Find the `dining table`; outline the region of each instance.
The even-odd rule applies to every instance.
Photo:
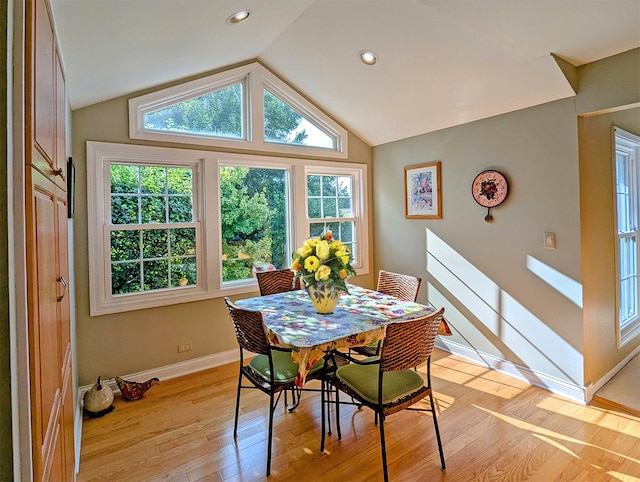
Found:
[[[338,305],[331,314],[318,314],[305,290],[290,291],[269,295],[236,300],[235,303],[240,307],[261,312],[267,337],[272,345],[292,349],[292,360],[298,363],[299,370],[295,382],[300,388],[304,385],[307,372],[322,358],[336,350],[347,350],[351,347],[368,345],[384,339],[386,325],[391,322],[405,321],[430,314],[435,311],[434,307],[415,302],[405,301],[373,290],[350,284],[347,292],[342,292]],[[450,333],[448,326],[442,326],[441,331],[443,335]]]

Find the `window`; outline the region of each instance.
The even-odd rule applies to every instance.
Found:
[[[346,173],[344,175],[322,174],[323,171],[316,170],[307,173],[307,216],[311,236],[319,236],[328,229],[332,230],[334,237],[345,243],[353,253],[354,263],[358,263],[358,245],[356,237],[358,219],[354,207],[358,204],[354,198],[354,185],[358,185],[357,175]]]
[[[335,149],[336,143],[336,139],[331,136],[315,125],[275,95],[265,89],[263,93],[264,101],[264,137],[266,142]]]
[[[131,138],[245,149],[279,153],[312,155],[333,158],[347,158],[347,131],[260,64],[254,63],[141,96],[129,100],[129,126]]]
[[[368,272],[366,247],[367,219],[364,200],[366,189],[366,165],[167,148],[87,142],[87,190],[94,195],[88,198],[90,312],[92,316],[242,293],[256,289],[255,272],[265,269],[289,267],[292,254],[304,239],[330,228],[336,237],[348,244],[354,253],[354,267],[359,274]]]
[[[155,110],[143,114],[143,121],[144,129],[151,131],[185,133],[194,135],[238,139],[246,139],[246,128],[243,121],[243,83],[239,82],[230,86],[193,98],[189,99]]]
[[[105,225],[110,243],[111,275],[111,294],[115,296],[132,293],[159,290],[173,287],[195,285],[197,280],[196,259],[198,250],[197,235],[199,224],[195,222],[193,203],[193,184],[194,176],[193,167],[175,167],[140,164],[109,162],[110,190],[110,208],[111,222]]]
[[[634,135],[615,127],[614,131],[615,147],[615,198],[616,212],[617,258],[618,288],[617,292],[618,314],[618,342],[620,347],[640,332],[640,315],[638,309],[638,303],[640,296],[638,278],[638,260],[639,238],[638,213],[640,209],[640,196],[638,190],[640,178],[637,163],[640,150],[640,137]]]
[[[289,170],[265,167],[251,167],[239,165],[221,165],[219,178],[220,188],[222,266],[222,283],[249,279],[258,271],[287,268],[290,264],[290,244],[291,235],[289,225],[290,212],[289,205]]]

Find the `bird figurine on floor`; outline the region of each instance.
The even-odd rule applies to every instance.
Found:
[[[144,382],[127,381],[116,375],[115,380],[117,385],[124,399],[128,401],[138,400],[144,396],[144,395],[151,387],[160,383],[159,379],[154,377]]]

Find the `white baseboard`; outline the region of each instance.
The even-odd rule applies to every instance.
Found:
[[[189,360],[182,362],[126,375],[122,375],[122,378],[133,381],[145,381],[151,378],[156,377],[162,381],[182,376],[234,362],[239,360],[239,353],[238,349],[234,349],[228,351]],[[76,475],[79,471],[82,433],[83,411],[83,401],[84,395],[94,384],[79,387],[75,415],[75,430],[76,452],[75,467]],[[103,381],[116,393],[120,393],[114,379]]]
[[[614,377],[621,369],[631,361],[634,357],[640,353],[640,346],[638,346],[628,355],[624,359],[597,381],[593,383],[589,383],[586,388],[587,398],[589,401],[593,397],[595,393]]]
[[[464,358],[476,364],[487,367],[544,389],[568,399],[581,404],[585,404],[589,401],[585,387],[567,382],[533,370],[531,368],[516,364],[512,362],[496,356],[477,351],[467,346],[438,337],[436,341],[436,347],[442,350]]]

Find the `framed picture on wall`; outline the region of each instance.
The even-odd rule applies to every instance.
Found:
[[[438,219],[442,218],[442,203],[441,188],[440,161],[409,166],[404,167],[405,175],[405,218],[410,219]]]

